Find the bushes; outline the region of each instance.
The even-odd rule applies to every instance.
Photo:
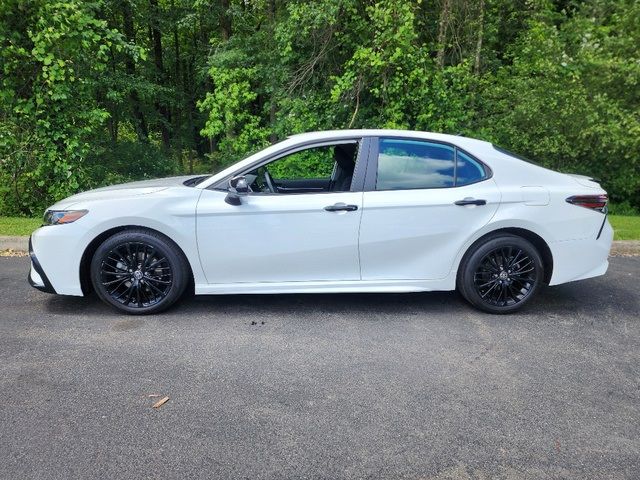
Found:
[[[293,133],[323,129],[394,127],[460,134],[487,139],[555,169],[598,176],[616,204],[640,209],[640,23],[640,3],[635,0],[593,0],[569,2],[485,0],[481,2],[400,0],[322,0],[197,2],[170,2],[6,0],[0,3],[0,207],[2,214],[39,215],[44,207],[71,193],[100,185],[149,177],[216,170]]]
[[[118,183],[176,175],[182,172],[177,160],[157,145],[151,143],[145,144],[132,140],[115,143],[108,142],[96,145],[88,155],[84,166],[86,171],[86,185],[91,188]]]

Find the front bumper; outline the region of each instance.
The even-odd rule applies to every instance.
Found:
[[[28,281],[31,286],[41,291],[48,293],[57,293],[45,273],[33,250],[31,236],[29,239],[29,253],[31,261],[31,267],[28,276]]]

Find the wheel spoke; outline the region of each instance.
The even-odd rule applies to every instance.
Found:
[[[113,268],[120,269],[126,271],[125,269],[121,269],[122,268],[117,266],[118,264],[127,265],[126,260],[119,255],[120,259],[109,257],[104,261],[110,261],[115,263],[115,265],[113,265]]]
[[[518,250],[516,254],[510,261],[508,264],[509,267],[513,267],[513,265],[517,264],[517,262],[519,258],[522,253],[522,250]]]
[[[146,282],[146,283],[150,288],[154,290],[160,295],[164,295],[164,292],[161,290],[156,286],[149,282]]]
[[[496,281],[485,293],[481,295],[482,297],[483,298],[487,296],[498,284]]]
[[[521,291],[515,288],[512,282],[510,285],[509,283],[509,289],[512,300],[516,303],[519,301],[519,298],[518,298],[521,293]]]
[[[166,257],[161,257],[161,258],[156,260],[151,264],[147,267],[147,270],[153,269],[154,267],[164,261],[166,261]]]
[[[477,288],[483,288],[492,284],[496,282],[495,279],[493,279],[480,285],[477,285]]]
[[[134,257],[131,248],[131,244],[127,244],[126,247],[126,257],[128,261],[129,266],[132,268],[134,267]]]
[[[126,290],[125,295],[125,305],[128,305],[130,302],[132,298],[132,295],[134,287],[134,283],[132,282],[128,289]]]
[[[150,282],[153,282],[164,285],[169,285],[173,282],[169,281],[162,280],[148,276],[147,278],[146,276],[146,280]]]
[[[126,278],[122,280],[109,292],[111,296],[112,295],[123,285],[127,282],[128,278]]]
[[[128,280],[129,277],[128,276],[124,278],[122,277],[120,277],[114,280],[106,282],[102,282],[102,285],[106,286],[111,285],[117,282],[122,282]]]
[[[153,247],[149,247],[149,251],[148,252],[146,246],[145,248],[145,257],[143,262],[142,269],[143,272],[147,270],[148,268],[148,264],[149,260],[153,258],[155,251]]]
[[[138,307],[142,307],[141,296],[140,292],[141,288],[141,286],[140,282],[136,282],[136,298]]]

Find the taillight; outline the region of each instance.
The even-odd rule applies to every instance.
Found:
[[[608,196],[605,194],[600,194],[598,195],[578,195],[569,197],[565,200],[569,203],[601,212],[606,214],[606,209],[608,201]]]

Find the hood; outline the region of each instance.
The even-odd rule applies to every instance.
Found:
[[[144,195],[161,191],[173,186],[182,186],[186,180],[193,178],[193,174],[188,176],[182,176],[140,181],[114,185],[95,189],[73,195],[58,202],[49,208],[55,210],[61,210],[68,209],[77,203],[98,200],[107,200],[111,199],[131,196]]]

